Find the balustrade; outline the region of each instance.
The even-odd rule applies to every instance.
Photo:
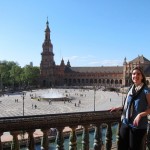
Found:
[[[120,126],[120,112],[115,112],[111,113],[108,111],[96,111],[92,112],[85,112],[75,113],[53,114],[47,115],[25,116],[0,118],[0,136],[2,136],[4,132],[10,132],[10,133],[13,137],[13,144],[9,147],[13,150],[19,150],[21,145],[21,139],[17,139],[21,133],[26,133],[28,136],[28,144],[26,144],[29,150],[35,150],[36,138],[35,136],[34,138],[34,131],[37,129],[41,129],[43,136],[41,139],[41,149],[44,150],[48,150],[49,148],[49,129],[52,128],[56,128],[57,132],[57,134],[55,140],[56,146],[56,150],[65,150],[64,145],[64,135],[65,135],[64,131],[63,131],[65,127],[70,127],[71,131],[69,131],[70,133],[69,144],[68,149],[71,150],[77,150],[77,128],[78,126],[82,127],[80,128],[82,135],[82,150],[89,150],[91,149],[89,145],[90,141],[89,136],[89,130],[90,128],[94,128],[93,150],[99,150],[103,149],[104,146],[106,150],[111,150],[112,148],[113,143],[112,138],[112,126],[114,123],[118,123],[119,128]],[[102,128],[105,124],[106,128],[106,136],[105,141],[102,141]],[[2,142],[0,137],[0,150],[1,150],[5,149],[3,141]],[[117,148],[117,144],[119,140],[118,130],[117,128],[116,137],[116,150]],[[147,144],[149,144],[149,140],[147,140]]]

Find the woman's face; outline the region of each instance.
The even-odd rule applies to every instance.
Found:
[[[132,80],[135,85],[137,85],[141,84],[143,77],[140,71],[136,69],[134,71],[133,69],[132,76]]]

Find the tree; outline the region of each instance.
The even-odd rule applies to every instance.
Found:
[[[20,87],[21,85],[21,78],[22,70],[23,70],[20,66],[16,65],[13,65],[10,70],[9,73],[10,71],[10,81],[14,90],[16,87]]]
[[[1,89],[5,90],[4,89],[7,87],[8,89],[11,85],[12,84],[11,81],[12,80],[10,76],[10,70],[11,70],[13,66],[18,66],[18,63],[12,61],[8,61],[4,60],[5,61],[0,61],[0,70],[1,84]]]
[[[25,81],[27,86],[32,86],[30,85],[35,86],[39,85],[38,84],[38,81],[40,73],[40,71],[39,67],[35,67],[28,65],[27,64],[24,68]]]
[[[0,61],[0,89],[3,90],[7,87],[7,88],[11,88],[11,90],[14,90],[19,87],[19,88],[23,87],[32,86],[38,86],[38,82],[40,74],[40,69],[39,67],[35,67],[28,65],[22,68],[18,65],[18,63],[11,61]]]

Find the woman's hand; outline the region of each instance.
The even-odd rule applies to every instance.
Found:
[[[138,114],[134,120],[133,123],[134,126],[138,126],[139,124],[139,122],[142,116],[140,115],[142,114]]]
[[[110,109],[110,112],[116,111],[120,111],[124,108],[122,107],[114,107]]]

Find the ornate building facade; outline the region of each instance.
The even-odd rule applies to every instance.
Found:
[[[130,78],[131,74],[131,70],[136,66],[141,66],[143,69],[146,75],[146,79],[149,85],[150,79],[150,61],[142,55],[143,56],[138,56],[138,57],[131,61],[127,62],[126,58],[125,58],[122,66],[115,66],[87,67],[73,67],[71,66],[69,61],[65,64],[63,59],[61,60],[60,65],[56,65],[54,60],[53,45],[51,42],[50,33],[49,23],[48,21],[46,22],[45,37],[44,42],[42,46],[43,50],[41,54],[40,75],[40,83],[41,87],[45,87],[64,86],[95,86],[116,87],[127,86],[130,84],[131,80]]]

